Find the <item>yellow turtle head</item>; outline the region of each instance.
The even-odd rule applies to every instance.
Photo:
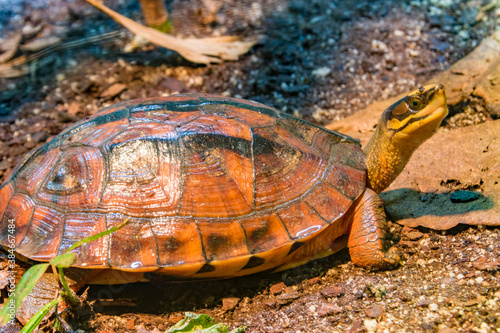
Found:
[[[394,104],[385,111],[378,126],[385,127],[388,132],[387,135],[394,141],[402,140],[401,144],[409,144],[410,146],[419,145],[435,133],[442,121],[448,113],[444,88],[441,84],[435,85],[426,85],[410,93],[405,97]]]
[[[436,132],[448,112],[444,87],[440,84],[422,86],[398,101],[385,110],[381,117],[375,133],[365,149],[367,156],[368,186],[377,192],[384,190],[399,174],[403,169],[416,149]]]

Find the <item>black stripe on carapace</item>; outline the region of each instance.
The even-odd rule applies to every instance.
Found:
[[[270,108],[239,102],[232,99],[215,96],[213,96],[214,100],[207,99],[203,97],[197,97],[196,95],[192,95],[192,99],[180,101],[166,101],[160,102],[150,101],[147,103],[138,103],[137,105],[130,108],[130,113],[153,111],[178,111],[183,112],[202,111],[204,105],[228,105],[261,113],[275,118],[279,118],[279,111]]]
[[[199,274],[212,272],[216,270],[216,267],[208,263],[206,263],[194,274]]]
[[[180,132],[179,134],[182,138],[185,147],[204,154],[208,153],[212,149],[217,148],[230,150],[237,153],[242,156],[251,158],[251,141],[240,138],[219,134],[213,134],[199,133],[188,131],[184,132]]]
[[[269,139],[256,134],[254,134],[253,139],[254,140],[253,149],[254,157],[262,154],[271,155],[283,155],[276,152],[281,152],[288,151],[288,155],[298,154],[302,153],[298,150],[289,146],[282,145],[276,142]]]
[[[263,258],[255,256],[251,256],[248,261],[247,263],[241,270],[249,269],[260,266],[260,265],[264,264],[266,260]]]
[[[96,117],[75,125],[66,131],[63,131],[59,136],[63,139],[65,139],[85,128],[91,126],[98,126],[103,124],[110,123],[130,117],[129,116],[129,110],[126,108],[124,108],[108,114],[99,116],[99,113],[96,114]]]
[[[293,243],[287,255],[287,256],[291,254],[300,248],[304,245],[305,245],[305,242],[297,241]]]

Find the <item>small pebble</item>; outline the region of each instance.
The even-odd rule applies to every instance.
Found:
[[[285,289],[286,285],[282,282],[275,284],[270,287],[270,292],[273,294],[277,294],[281,292]]]
[[[319,316],[325,316],[339,313],[343,310],[338,305],[330,303],[322,303],[322,304],[320,307],[317,312]]]
[[[135,319],[133,318],[131,319],[129,319],[126,324],[127,329],[131,330],[135,330]]]
[[[222,309],[225,311],[231,310],[235,308],[239,302],[240,300],[240,298],[234,297],[229,297],[227,298],[223,298],[222,301]]]
[[[428,306],[429,305],[433,302],[432,301],[427,299],[421,299],[417,301],[416,306],[420,307],[424,306]]]
[[[324,298],[334,297],[338,297],[343,295],[344,293],[343,289],[341,287],[337,286],[329,286],[325,288],[320,292],[322,296],[326,297]]]
[[[267,300],[263,302],[263,304],[270,308],[274,308],[275,307],[277,302],[276,303],[276,299],[267,299]]]
[[[363,321],[364,325],[364,326],[368,333],[375,333],[377,330],[377,326],[378,324],[376,319],[366,319]]]
[[[365,313],[368,317],[373,318],[378,318],[382,316],[385,312],[385,308],[380,305],[376,304],[377,305],[374,305],[369,308],[365,309]]]

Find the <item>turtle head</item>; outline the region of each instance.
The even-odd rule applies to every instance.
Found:
[[[377,192],[384,190],[399,174],[404,168],[412,154],[421,144],[435,133],[448,112],[445,93],[442,84],[424,86],[412,92],[386,109],[381,117],[375,133],[366,147],[368,175],[368,186]]]
[[[393,141],[401,145],[401,148],[410,148],[406,146],[413,146],[416,141],[419,145],[433,135],[448,112],[444,90],[442,84],[423,86],[409,94],[405,97],[386,109],[381,118],[379,126],[385,126],[387,132],[387,136]]]

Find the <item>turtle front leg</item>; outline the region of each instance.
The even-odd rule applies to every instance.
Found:
[[[349,234],[348,245],[349,250],[352,261],[358,266],[384,269],[401,262],[399,255],[396,253],[398,249],[394,246],[387,250],[386,247],[386,216],[384,211],[382,199],[372,190],[367,188],[357,204],[353,216],[351,229]]]

